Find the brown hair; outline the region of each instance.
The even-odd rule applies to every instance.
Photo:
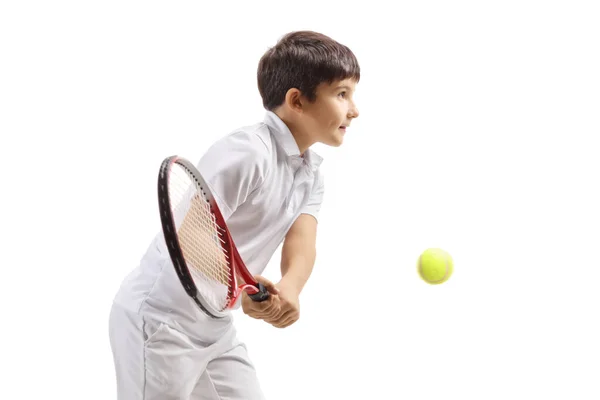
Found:
[[[267,50],[259,62],[257,74],[258,88],[263,101],[264,108],[271,111],[283,104],[287,91],[292,88],[296,88],[312,102],[316,99],[316,87],[323,82],[331,83],[337,80],[351,79],[360,80],[360,69],[357,59],[350,49],[327,36],[316,32],[308,31],[295,31],[287,34],[280,39],[275,46]]]

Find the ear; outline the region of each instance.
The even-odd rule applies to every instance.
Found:
[[[285,101],[286,106],[290,109],[294,111],[298,112],[302,111],[303,107],[303,100],[302,93],[296,88],[291,88],[286,92]]]

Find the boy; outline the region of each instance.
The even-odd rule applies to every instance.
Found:
[[[266,302],[256,303],[244,294],[240,302],[244,313],[281,329],[292,324],[299,319],[299,296],[312,270],[316,255],[317,218],[324,192],[323,178],[319,168],[322,159],[308,148],[317,142],[337,147],[341,144],[347,127],[359,114],[352,97],[360,76],[360,69],[354,54],[346,47],[319,33],[303,31],[289,33],[263,55],[258,66],[258,87],[267,113],[263,122],[234,131],[211,146],[199,162],[198,169],[211,187],[241,255],[249,270],[272,294]],[[117,378],[119,400],[246,399],[264,399],[244,344],[237,340],[231,316],[218,320],[207,318],[184,291],[174,271],[162,235],[158,234],[137,267],[124,281],[114,300],[110,317],[110,338]],[[282,242],[281,279],[276,285],[260,276],[274,252]]]

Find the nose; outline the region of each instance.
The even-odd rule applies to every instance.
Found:
[[[357,118],[359,115],[359,111],[355,104],[353,102],[348,113],[348,118]]]

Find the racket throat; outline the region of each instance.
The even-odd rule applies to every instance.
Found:
[[[249,295],[253,295],[259,293],[259,289],[255,286],[250,284],[245,284],[240,286],[233,292],[233,293],[230,299],[229,303],[227,307],[229,308],[234,306],[234,305],[245,290]]]

